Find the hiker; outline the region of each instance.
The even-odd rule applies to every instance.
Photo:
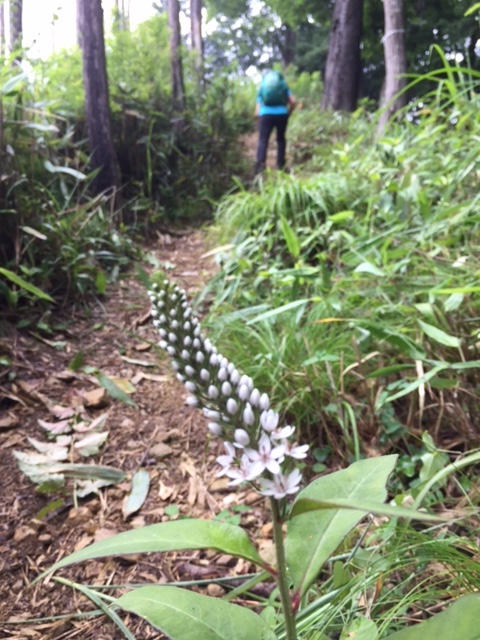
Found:
[[[295,107],[296,101],[281,73],[274,71],[267,71],[263,77],[257,95],[255,114],[259,122],[259,136],[255,169],[257,174],[264,170],[269,140],[272,130],[276,128],[277,138],[277,168],[282,171],[285,166],[286,139],[285,134],[289,116]]]

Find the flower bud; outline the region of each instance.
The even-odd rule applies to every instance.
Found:
[[[189,396],[186,401],[188,405],[194,407],[198,405],[198,399],[194,396]]]
[[[207,393],[210,399],[217,399],[219,395],[219,391],[217,387],[213,385],[210,385],[208,388]]]
[[[220,421],[221,416],[220,412],[205,408],[204,407],[203,412],[204,416],[211,420],[216,422]]]
[[[235,369],[235,367],[233,363],[231,362],[229,362],[227,366],[227,370],[229,374],[233,374],[232,373]]]
[[[236,429],[234,433],[234,438],[236,443],[242,447],[248,446],[249,442],[250,444],[250,439],[249,435],[247,431],[243,429]]]
[[[271,410],[263,411],[260,417],[260,423],[264,431],[271,432],[276,429],[277,425],[278,425],[279,417],[278,413],[270,409]]]
[[[194,382],[190,381],[186,381],[185,384],[186,389],[190,392],[193,393],[196,391],[196,386]]]
[[[175,317],[177,313],[177,312],[176,308],[172,308],[169,313],[171,317]]]
[[[270,401],[268,396],[265,392],[260,396],[259,403],[259,407],[263,410],[265,411],[269,409],[270,405]]]
[[[188,348],[189,347],[191,346],[192,342],[192,341],[191,337],[187,335],[184,339],[183,342],[184,346]]]
[[[191,323],[188,321],[186,321],[183,326],[184,331],[189,332],[191,328]]]
[[[175,371],[179,371],[181,368],[181,367],[178,361],[174,360],[172,360],[171,363],[172,366]]]
[[[250,399],[250,403],[253,407],[257,407],[259,403],[260,397],[260,392],[256,388],[251,392]]]
[[[175,347],[168,345],[166,349],[168,353],[170,356],[174,356],[176,353]]]
[[[222,428],[219,424],[214,422],[210,422],[207,426],[208,429],[212,435],[219,436],[222,434]]]
[[[212,367],[216,367],[218,364],[218,356],[214,353],[213,353],[210,355],[209,362]]]
[[[234,415],[236,414],[238,410],[238,405],[234,398],[229,398],[227,401],[226,406],[227,410],[230,415]],[[227,384],[229,383],[225,383],[223,384]],[[223,392],[223,387],[222,390]]]
[[[165,329],[161,328],[159,328],[159,335],[163,338],[165,338],[167,335],[167,331]]]
[[[200,349],[201,347],[201,343],[199,339],[195,337],[192,343],[192,344],[195,349]],[[194,334],[195,336],[195,333]]]
[[[159,343],[159,345],[162,349],[166,349],[167,347],[167,342],[165,340],[161,340]]]
[[[185,381],[185,377],[181,374],[179,373],[178,372],[176,376],[179,381],[183,383]]]
[[[195,358],[196,362],[200,363],[200,364],[204,362],[205,358],[204,354],[201,351],[197,351]]]
[[[171,323],[171,327],[173,330],[177,330],[179,328],[179,324],[177,320],[173,320]]]
[[[189,377],[193,377],[195,373],[195,369],[190,365],[186,365],[185,368],[185,372]]]
[[[171,332],[168,334],[168,338],[170,342],[175,343],[177,340],[177,335]]]
[[[254,424],[255,420],[255,415],[250,404],[248,402],[243,412],[243,420],[244,424],[248,426],[252,426]]]
[[[227,381],[226,381],[222,383],[221,391],[224,396],[230,396],[232,392],[232,388],[229,382]]]
[[[200,377],[203,381],[208,382],[210,379],[210,374],[208,370],[203,368],[202,368],[200,372]]]
[[[238,371],[235,368],[230,374],[230,381],[232,384],[233,385],[237,385],[240,379],[240,375]]]
[[[224,367],[220,367],[220,368],[217,375],[218,380],[222,382],[227,380],[228,375],[227,371]]]
[[[184,349],[181,353],[181,356],[183,360],[189,360],[190,355],[188,351]]]
[[[237,392],[238,394],[239,399],[245,402],[249,398],[250,394],[250,390],[246,384],[240,384],[240,385]]]

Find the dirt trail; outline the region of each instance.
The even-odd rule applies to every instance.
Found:
[[[207,444],[205,425],[201,413],[187,406],[185,389],[173,376],[169,364],[155,345],[159,341],[149,316],[149,302],[145,290],[133,273],[110,291],[101,304],[88,311],[55,318],[57,325],[63,322],[65,326],[46,338],[35,332],[0,336],[0,352],[10,357],[13,363],[0,377],[0,459],[3,486],[0,503],[0,638],[114,640],[125,637],[104,615],[88,620],[71,616],[94,607],[70,588],[52,581],[31,586],[32,580],[43,570],[68,553],[115,532],[176,517],[167,507],[177,507],[180,515],[208,518],[243,501],[251,507],[242,517],[242,524],[253,531],[263,531],[265,547],[270,544],[268,527],[263,527],[263,512],[255,494],[228,490],[224,479],[215,478],[218,443]],[[121,510],[129,488],[128,481],[81,500],[75,508],[71,489],[66,491],[57,505],[52,504],[53,497],[36,493],[34,486],[19,470],[13,456],[13,450],[32,450],[26,438],[46,439],[37,420],[55,421],[52,407],[77,408],[81,404],[90,419],[108,411],[106,427],[110,435],[100,454],[85,461],[114,466],[131,475],[141,467],[149,471],[151,483],[148,497],[140,511],[125,520]],[[85,583],[150,583],[244,574],[252,569],[249,563],[210,553],[197,552],[189,554],[154,555],[95,561],[63,570],[60,575]],[[203,286],[214,269],[201,232],[191,232],[179,237],[161,236],[152,253],[170,268],[171,277],[192,293]],[[66,369],[77,352],[83,352],[84,365],[134,385],[135,408],[109,398],[101,390],[91,373],[76,373]],[[124,614],[123,618],[139,640],[162,637],[136,617]],[[69,614],[65,619],[25,623],[26,620]],[[209,585],[213,596],[223,592],[218,585]]]

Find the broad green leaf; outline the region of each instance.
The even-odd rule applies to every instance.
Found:
[[[340,640],[378,640],[378,631],[374,621],[364,617],[359,617],[352,622],[346,627],[342,631],[340,638]]]
[[[70,555],[55,564],[46,573],[54,571],[64,566],[94,558],[135,553],[162,552],[179,550],[212,548],[227,554],[244,558],[265,567],[265,564],[245,531],[237,526],[218,521],[191,519],[184,519],[176,521],[160,523],[143,527],[139,529],[126,531],[105,540],[100,541]]]
[[[97,479],[107,481],[112,484],[116,484],[121,482],[125,479],[126,475],[123,471],[113,467],[90,464],[79,464],[73,463],[71,464],[64,464],[60,465],[54,469],[56,472],[60,472],[67,477],[78,479]]]
[[[445,346],[450,347],[454,347],[459,348],[461,344],[461,340],[458,338],[453,336],[434,326],[424,322],[418,319],[418,323],[426,335],[435,341]]]
[[[139,469],[134,475],[131,482],[131,488],[128,496],[123,508],[123,517],[126,518],[140,509],[144,503],[148,494],[150,483],[150,477],[148,473],[145,469]]]
[[[128,592],[115,601],[116,605],[145,619],[173,640],[276,640],[276,635],[262,618],[249,609],[214,598],[176,587],[148,586]]]
[[[286,554],[297,597],[302,597],[318,574],[322,566],[340,544],[351,529],[369,512],[368,508],[363,511],[344,509],[330,509],[323,511],[306,512],[291,518],[288,523],[286,542]],[[357,461],[345,469],[327,475],[317,479],[299,493],[293,507],[302,500],[311,500],[315,501],[344,499],[352,503],[363,501],[367,495],[370,502],[380,503],[386,500],[387,494],[385,485],[395,465],[397,456],[391,455]]]
[[[7,269],[0,267],[0,275],[3,275],[20,287],[36,296],[38,298],[52,302],[55,302],[50,296],[37,287],[28,282],[19,276],[15,273]]]
[[[265,312],[251,319],[247,323],[247,325],[253,324],[270,318],[281,314],[285,312],[290,311],[308,303],[311,299],[303,299],[299,300],[295,300],[279,307]]]
[[[344,221],[353,217],[354,217],[355,213],[353,210],[345,210],[328,216],[328,221],[335,223],[343,222]]]
[[[85,174],[77,170],[73,169],[69,167],[62,167],[53,165],[48,159],[44,163],[45,168],[52,173],[64,173],[70,175],[74,177],[80,181],[84,180],[88,177]]]
[[[297,259],[300,253],[300,244],[298,238],[290,225],[283,215],[281,218],[281,227],[283,235],[289,251],[291,255],[294,259]]]
[[[136,403],[110,378],[106,375],[100,372],[97,377],[99,382],[106,390],[111,397],[117,400],[119,400],[130,406],[137,407]]]
[[[68,368],[75,372],[79,370],[84,364],[84,358],[83,351],[79,350],[75,355],[68,365]]]
[[[354,269],[354,273],[368,273],[382,277],[385,276],[384,272],[379,268],[375,265],[369,262],[364,262],[359,265]]]
[[[342,498],[332,499],[321,499],[315,500],[300,498],[295,502],[292,512],[291,517],[295,517],[308,512],[332,509],[345,509],[361,511],[378,515],[436,522],[440,522],[441,518],[422,512],[416,511],[412,509],[399,507],[383,503],[377,503],[369,500],[362,499],[354,502],[351,500]]]
[[[11,78],[2,86],[1,91],[2,94],[6,95],[12,92],[17,89],[17,88],[22,82],[28,78],[28,74],[24,71],[16,75]]]
[[[479,622],[480,602],[480,594],[473,594],[461,598],[447,609],[426,621],[387,636],[386,640],[480,640],[480,626]]]

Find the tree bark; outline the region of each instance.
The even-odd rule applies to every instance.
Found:
[[[76,0],[76,34],[77,44],[81,50],[83,46],[82,37],[82,32],[83,28],[81,23],[82,19],[82,10],[81,6],[82,4],[82,0]]]
[[[168,14],[170,33],[170,57],[173,107],[180,115],[185,109],[185,95],[183,77],[183,71],[181,49],[181,40],[180,21],[179,17],[180,11],[179,0],[168,0]]]
[[[191,35],[191,49],[196,53],[195,62],[195,67],[197,75],[199,87],[203,88],[203,72],[204,51],[202,35],[202,8],[203,4],[202,0],[190,0],[190,13]]]
[[[322,103],[322,109],[342,110],[350,112],[355,110],[358,98],[361,76],[361,64],[360,47],[362,31],[363,0],[336,0],[333,14],[324,82],[324,91]]]
[[[22,18],[23,12],[23,0],[10,0],[9,8],[10,12],[10,50],[13,51],[21,49],[23,37],[23,22]],[[17,59],[22,58],[18,54]]]
[[[92,167],[100,170],[93,183],[94,190],[98,193],[109,191],[114,192],[119,185],[119,173],[118,164],[114,149],[111,122],[105,52],[103,20],[103,13],[101,0],[79,0],[79,11],[82,45],[83,74],[85,93],[85,111]]]
[[[407,97],[405,92],[401,93],[406,85],[405,75],[407,70],[405,44],[405,26],[403,6],[403,0],[383,0],[384,8],[385,34],[383,38],[385,61],[385,75],[384,90],[382,102],[383,111],[380,117],[378,127],[379,133],[383,131],[389,120],[394,114],[406,104]]]

